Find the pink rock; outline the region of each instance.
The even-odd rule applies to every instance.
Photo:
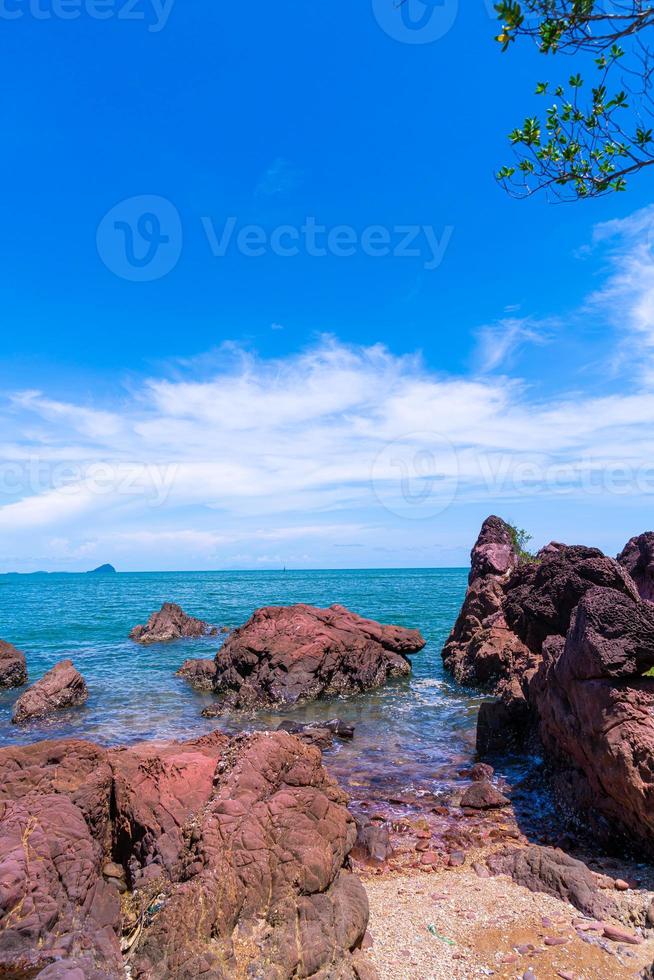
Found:
[[[23,653],[9,643],[0,640],[0,689],[14,688],[22,685],[26,683],[28,678],[25,657]]]
[[[611,925],[605,925],[603,932],[603,936],[615,942],[621,942],[633,945],[638,945],[643,943],[643,938],[633,933],[619,927]]]
[[[208,692],[212,691],[216,672],[215,663],[213,659],[198,659],[187,659],[177,671],[176,675],[188,681],[191,686],[197,690]]]
[[[156,742],[108,751],[82,741],[66,740],[0,749],[0,976],[51,976],[60,980],[120,980],[126,974],[120,947],[122,927],[118,887],[102,875],[110,856],[121,860],[117,870],[128,869],[129,885],[144,884],[154,888],[156,913],[146,918],[130,964],[133,980],[157,980],[162,977],[236,976],[240,971],[232,941],[234,934],[251,934],[254,923],[267,922],[248,954],[251,975],[268,975],[271,962],[280,980],[304,973],[371,979],[375,976],[360,950],[368,920],[368,902],[362,886],[347,865],[356,830],[343,793],[322,767],[319,753],[285,732],[241,735],[231,739],[217,732],[188,743]]]
[[[614,883],[615,889],[619,891],[626,891],[630,889],[629,883],[621,879],[616,879]]]
[[[489,782],[486,780],[473,782],[467,789],[462,796],[460,804],[462,808],[467,808],[485,810],[502,808],[510,805],[510,801]]]
[[[556,946],[565,945],[568,941],[567,937],[555,936],[546,936],[543,940],[544,944],[551,947]]]
[[[88,699],[88,690],[82,675],[75,669],[71,660],[63,660],[58,663],[39,680],[29,687],[17,700],[12,717],[12,723],[22,723],[33,719],[45,717],[59,710],[83,704]]]
[[[299,604],[286,607],[267,607],[257,610],[244,626],[232,632],[216,656],[215,692],[224,696],[218,707],[246,708],[258,705],[291,703],[314,700],[319,697],[358,692],[381,686],[391,677],[407,676],[412,671],[408,656],[423,648],[426,642],[417,630],[382,624],[361,617],[338,605],[325,609]]]
[[[132,640],[144,645],[161,642],[167,642],[185,637],[199,637],[207,635],[215,635],[217,630],[204,621],[188,615],[180,606],[174,603],[167,602],[162,605],[161,609],[151,615],[146,625],[139,625],[133,628],[129,635]]]

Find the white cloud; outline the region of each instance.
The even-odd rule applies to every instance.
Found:
[[[229,346],[146,378],[134,390],[119,389],[110,404],[80,404],[33,390],[13,393],[0,408],[3,460],[0,470],[0,523],[5,555],[39,555],[66,556],[67,561],[110,560],[115,552],[131,567],[202,567],[201,563],[275,562],[293,553],[313,565],[328,564],[345,547],[358,546],[362,564],[373,564],[378,550],[411,564],[411,556],[451,552],[455,519],[468,508],[491,510],[509,500],[514,506],[573,498],[579,501],[650,500],[654,485],[654,396],[651,371],[633,371],[622,390],[603,388],[601,371],[590,388],[558,394],[556,385],[533,388],[507,371],[520,346],[544,343],[553,322],[526,318],[508,318],[479,332],[480,356],[477,373],[456,377],[428,369],[417,355],[396,356],[381,345],[352,347],[327,336],[307,352],[263,360]],[[609,268],[605,282],[588,300],[586,315],[609,315],[615,320],[623,356],[626,344],[654,356],[654,268],[648,240],[654,208],[596,229],[594,246],[607,249]],[[453,498],[445,515],[438,507]],[[435,527],[442,541],[428,539]]]

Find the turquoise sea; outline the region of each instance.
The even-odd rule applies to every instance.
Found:
[[[308,720],[337,716],[357,726],[353,743],[338,743],[326,756],[327,764],[355,797],[444,790],[473,756],[475,719],[480,697],[456,685],[443,669],[440,652],[465,594],[467,569],[412,570],[138,573],[99,576],[71,574],[0,577],[0,636],[25,651],[31,681],[37,679],[58,660],[69,656],[86,679],[91,694],[86,705],[42,723],[18,727],[9,722],[16,691],[0,692],[0,745],[64,736],[85,737],[108,745],[155,738],[188,738],[218,727],[231,731],[275,726],[285,718]],[[199,714],[212,697],[196,693],[173,673],[187,657],[213,655],[222,638],[188,640],[142,648],[128,640],[128,632],[167,600],[178,602],[186,611],[220,626],[234,627],[243,623],[257,606],[301,602],[324,606],[337,602],[369,618],[420,628],[428,642],[424,650],[413,658],[412,678],[393,682],[378,691],[289,710],[204,720]]]

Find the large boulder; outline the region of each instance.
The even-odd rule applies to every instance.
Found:
[[[645,675],[654,667],[654,605],[643,600],[629,572],[642,568],[633,556],[647,554],[647,534],[631,542],[621,557],[628,568],[596,549],[552,543],[539,552],[535,560],[518,563],[508,577],[498,580],[500,609],[508,630],[530,653],[517,660],[505,657],[493,687],[501,700],[483,704],[479,713],[476,745],[481,755],[519,748],[527,736],[538,738],[545,753],[557,800],[568,817],[582,817],[595,836],[608,837],[622,833],[626,842],[635,841],[654,854],[654,678]],[[469,619],[466,654],[473,662],[469,676],[474,676],[475,651],[485,636],[485,623]],[[477,579],[473,579],[466,602],[470,599]]]
[[[246,624],[233,632],[216,655],[215,691],[223,696],[223,707],[247,708],[260,705],[293,703],[313,700],[322,696],[356,693],[381,686],[388,678],[406,676],[412,671],[408,655],[421,650],[425,642],[418,630],[380,624],[357,615],[336,604],[326,609],[299,604],[286,607],[267,607],[256,610]]]
[[[59,662],[39,680],[32,685],[20,696],[15,705],[12,717],[12,723],[20,723],[48,716],[57,711],[82,705],[88,699],[88,689],[83,677],[75,668],[71,660],[64,660]]]
[[[654,607],[648,603],[633,600],[611,589],[593,588],[582,598],[575,612],[566,639],[558,638],[547,643],[542,663],[530,686],[530,699],[538,726],[538,731],[553,770],[555,790],[564,808],[583,812],[595,835],[614,836],[621,830],[627,842],[637,840],[654,854],[654,678],[642,676],[654,666]]]
[[[498,517],[492,516],[485,520],[471,554],[471,568],[466,596],[461,611],[442,652],[445,667],[452,672],[459,683],[477,685],[496,690],[503,681],[517,672],[527,670],[531,661],[531,652],[508,626],[504,613],[507,584],[520,563],[511,527]]]
[[[354,980],[368,968],[359,950],[369,917],[365,890],[348,868],[348,855],[356,840],[356,827],[342,792],[321,766],[320,753],[284,732],[228,737],[217,732],[188,743],[151,743],[108,751],[84,742],[58,741],[0,750],[0,976],[118,980],[126,975],[120,940],[129,952],[130,975],[139,980],[189,980],[202,976],[224,980],[243,975],[285,980],[300,976]],[[117,881],[139,890],[121,906]]]
[[[641,598],[647,601],[654,602],[654,532],[647,532],[631,538],[617,558],[618,562],[625,568],[637,586]]]
[[[0,639],[0,689],[5,689],[17,687],[26,683],[28,678],[25,655],[19,650],[9,643]]]
[[[174,603],[167,602],[162,605],[160,610],[152,614],[146,625],[136,625],[129,634],[130,639],[144,645],[175,640],[182,638],[194,638],[216,634],[217,630],[204,621],[186,614],[180,606]]]
[[[606,556],[598,549],[580,546],[551,545],[539,552],[536,561],[525,563],[507,584],[504,609],[508,625],[533,652],[540,653],[545,639],[551,635],[566,636],[573,612],[584,594],[596,585],[611,588],[637,601],[639,597],[633,581],[618,562]]]

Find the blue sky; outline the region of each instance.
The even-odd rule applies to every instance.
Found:
[[[573,206],[509,199],[495,184],[492,173],[508,159],[505,135],[532,107],[533,82],[570,71],[528,49],[499,54],[489,2],[410,3],[409,16],[424,14],[423,34],[400,20],[392,1],[224,5],[83,0],[3,0],[0,51],[2,134],[0,404],[0,569],[83,568],[108,560],[125,569],[463,565],[481,519],[496,511],[531,529],[538,545],[551,538],[596,543],[614,553],[630,535],[651,526],[654,284],[650,229],[651,177],[634,178],[628,194]]]

